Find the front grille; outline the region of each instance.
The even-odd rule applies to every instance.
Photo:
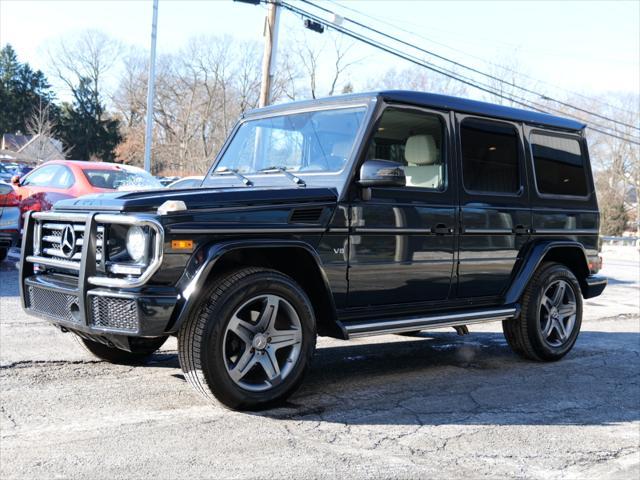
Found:
[[[90,325],[95,327],[104,328],[111,328],[121,330],[137,331],[139,322],[138,319],[138,306],[135,299],[91,295],[91,308]]]
[[[77,323],[78,319],[73,316],[71,312],[72,305],[77,305],[78,300],[77,296],[61,292],[44,289],[32,286],[27,286],[27,308],[43,315],[57,319],[70,322]]]
[[[71,271],[78,271],[82,255],[82,249],[85,239],[85,224],[78,222],[59,222],[43,221],[38,223],[38,230],[36,250],[39,255],[45,258],[50,258],[62,263],[60,269]],[[104,226],[99,226],[96,237],[96,259],[99,263],[102,258],[104,231]]]

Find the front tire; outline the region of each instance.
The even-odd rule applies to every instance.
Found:
[[[579,284],[575,276],[566,266],[556,263],[544,263],[538,268],[526,289],[522,299],[520,316],[516,319],[503,321],[503,332],[512,350],[524,358],[540,361],[556,361],[563,357],[573,348],[580,330],[582,318],[582,298]]]
[[[94,356],[104,361],[115,364],[130,365],[138,365],[146,363],[154,352],[155,352],[164,344],[168,337],[148,338],[141,338],[133,337],[129,339],[130,351],[123,350],[115,347],[111,347],[105,344],[76,336],[76,340],[90,353]]]
[[[291,278],[276,271],[256,268],[244,268],[222,275],[205,294],[201,304],[180,329],[178,339],[180,363],[186,379],[196,390],[209,399],[215,398],[229,408],[239,410],[256,410],[270,407],[283,401],[299,387],[315,349],[316,337],[315,320],[312,305],[303,289]]]

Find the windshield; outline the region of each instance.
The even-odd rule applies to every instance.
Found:
[[[120,169],[115,170],[97,169],[84,169],[83,172],[91,185],[98,188],[118,190],[158,189],[163,188],[161,183],[147,172],[140,169],[129,167],[123,167]]]
[[[346,165],[364,117],[366,107],[356,107],[295,113],[246,121],[240,126],[231,142],[208,178],[221,176],[230,172],[234,172],[244,175],[250,175],[270,173],[283,175],[287,172],[293,172],[297,175],[341,172]]]

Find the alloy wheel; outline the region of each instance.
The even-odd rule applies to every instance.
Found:
[[[302,338],[302,328],[300,318],[291,304],[282,297],[272,294],[264,294],[252,298],[237,308],[226,327],[223,343],[223,358],[227,372],[234,383],[244,389],[255,392],[267,390],[278,385],[290,374],[300,357]]]
[[[546,343],[552,347],[561,347],[569,340],[575,326],[577,309],[575,294],[573,288],[565,280],[557,280],[548,285],[542,296],[539,309],[540,329],[543,338]]]

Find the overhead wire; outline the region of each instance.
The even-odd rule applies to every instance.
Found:
[[[514,104],[547,114],[553,109],[547,106],[543,106],[532,101],[512,94],[508,95],[497,91],[491,87],[457,73],[402,52],[394,48],[360,34],[341,25],[338,25],[315,14],[283,1],[279,1],[279,5],[288,10],[303,17],[308,18],[354,39],[420,66],[484,92],[511,102]],[[596,124],[599,128],[594,127],[593,123],[587,127],[592,130],[634,144],[640,145],[640,142],[624,137],[619,134],[604,130],[611,128]],[[555,110],[565,116],[570,117],[566,112]],[[586,121],[581,118],[571,117],[582,122]]]
[[[498,64],[481,57],[459,49],[425,36],[416,32],[402,27],[387,20],[382,19],[360,11],[334,0],[324,0],[339,7],[375,21],[420,39],[439,45],[450,50],[480,61],[486,64],[491,65],[500,69],[548,86],[553,88],[601,105],[620,112],[628,114],[637,115],[637,113],[611,104],[599,98],[588,96],[548,82],[516,70],[505,65]]]
[[[488,78],[492,80],[500,82],[514,88],[539,97],[544,100],[550,101],[574,110],[614,123],[640,131],[640,127],[631,125],[598,113],[571,104],[551,97],[522,86],[513,82],[509,82],[496,76],[482,71],[476,68],[468,66],[432,51],[423,48],[381,31],[380,30],[347,17],[342,17],[347,21],[357,26],[368,30],[376,34],[414,49],[426,54]],[[330,10],[309,0],[300,0],[301,2],[318,9],[326,13],[336,14]]]

